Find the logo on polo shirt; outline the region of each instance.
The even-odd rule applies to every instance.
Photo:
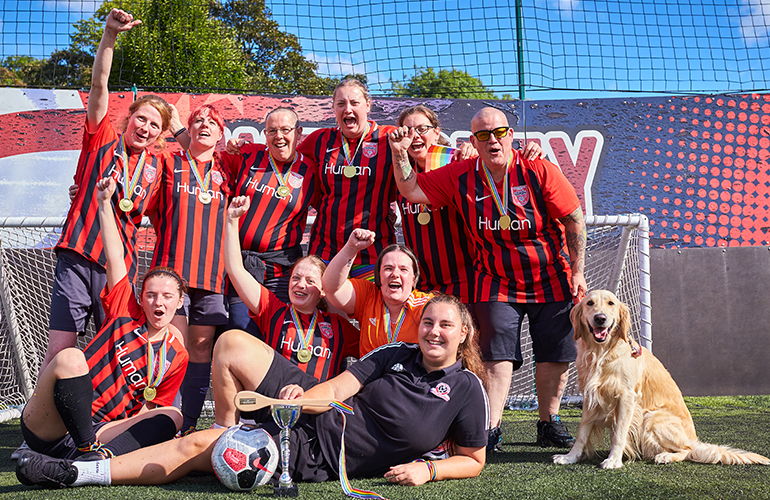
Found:
[[[375,318],[369,318],[369,320],[372,325],[376,327],[377,325],[377,319]]]
[[[448,402],[450,398],[449,394],[451,389],[449,385],[444,382],[442,382],[430,389],[430,393],[431,393],[440,398]]]
[[[403,372],[405,371],[403,366],[399,363],[395,363],[391,368],[392,371],[397,372]]]

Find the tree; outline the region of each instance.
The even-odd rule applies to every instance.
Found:
[[[290,94],[329,94],[336,84],[336,79],[317,76],[318,64],[304,57],[299,41],[295,35],[281,31],[277,22],[272,19],[272,13],[265,5],[264,0],[227,0],[223,2],[212,2],[211,14],[234,30],[239,44],[248,61],[249,84],[254,90]]]
[[[463,98],[468,99],[496,99],[496,95],[484,86],[480,79],[473,77],[463,70],[441,70],[437,73],[430,67],[425,70],[421,70],[403,85],[398,82],[392,82],[393,93],[398,96],[413,97]]]

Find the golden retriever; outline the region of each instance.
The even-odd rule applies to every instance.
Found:
[[[579,352],[576,362],[579,386],[584,398],[582,418],[575,443],[569,453],[552,456],[555,464],[571,464],[595,455],[593,442],[603,440],[606,428],[610,430],[611,445],[609,455],[601,464],[602,469],[621,468],[624,453],[629,459],[653,460],[657,463],[668,463],[685,460],[706,463],[739,464],[770,464],[768,458],[757,454],[722,446],[703,443],[698,440],[692,419],[678,387],[669,373],[657,358],[646,348],[639,350],[629,336],[630,320],[628,308],[611,291],[591,291],[570,313]]]

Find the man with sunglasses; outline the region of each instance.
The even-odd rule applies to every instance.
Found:
[[[471,121],[472,142],[480,157],[453,163],[437,170],[416,174],[409,162],[406,152],[416,133],[402,126],[390,135],[396,181],[402,195],[413,203],[425,203],[437,207],[452,205],[460,212],[475,246],[476,300],[473,307],[480,331],[480,343],[488,375],[487,389],[490,400],[491,429],[488,449],[500,449],[501,433],[499,427],[513,371],[521,366],[520,329],[524,315],[528,316],[536,365],[536,383],[540,420],[537,425],[537,443],[543,446],[571,447],[574,440],[558,417],[560,398],[567,381],[568,363],[575,360],[576,352],[569,315],[573,300],[580,300],[587,290],[584,274],[586,235],[582,211],[576,192],[557,166],[545,160],[527,160],[512,148],[513,138],[506,114],[488,106],[477,113]]]

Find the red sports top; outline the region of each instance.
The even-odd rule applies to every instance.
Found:
[[[370,281],[361,279],[349,279],[355,290],[355,308],[353,316],[359,323],[361,333],[359,345],[359,351],[360,357],[381,346],[389,343],[388,337],[385,325],[385,307],[380,289]],[[394,341],[412,343],[418,343],[417,333],[422,310],[426,303],[432,298],[433,294],[413,290],[405,305],[406,311],[403,323]],[[390,317],[392,322],[396,321],[398,317]]]
[[[188,283],[189,287],[220,293],[225,292],[225,272],[223,252],[224,232],[229,193],[229,174],[217,159],[207,162],[197,162],[198,171],[203,179],[211,171],[207,191],[212,201],[206,205],[199,200],[201,190],[184,151],[161,156],[161,183],[156,196],[151,200],[147,213],[156,231],[156,245],[151,266],[172,266]]]
[[[136,236],[149,200],[157,188],[158,181],[157,168],[157,160],[148,149],[144,165],[130,197],[134,203],[133,211],[126,213],[118,208],[119,200],[126,197],[124,193],[125,186],[130,183],[136,171],[136,166],[141,154],[133,153],[129,150],[129,180],[124,179],[122,151],[120,136],[113,127],[106,115],[93,132],[89,132],[87,125],[84,129],[83,144],[73,181],[78,187],[78,191],[71,205],[56,249],[69,249],[102,266],[106,264],[100,231],[96,184],[102,177],[113,176],[117,182],[116,192],[111,199],[119,231],[124,247],[125,261],[130,281],[135,282],[137,273]]]
[[[306,363],[301,363],[297,358],[297,354],[301,347],[301,342],[298,337],[290,306],[282,302],[270,291],[260,285],[261,289],[259,309],[259,313],[249,312],[262,333],[262,340],[302,370],[322,383],[345,370],[344,361],[347,356],[358,357],[359,331],[346,320],[335,314],[318,311],[316,326],[312,338],[312,359]],[[313,316],[298,313],[304,334],[306,334]]]
[[[248,143],[241,147],[241,155],[222,154],[222,164],[232,176],[233,196],[247,196],[251,198],[250,210],[239,221],[241,249],[259,252],[274,251],[292,247],[300,244],[305,230],[309,207],[314,201],[317,168],[315,163],[308,157],[297,152],[296,162],[276,163],[282,175],[287,176],[286,181],[291,190],[291,196],[282,198],[276,194],[276,189],[281,185],[270,163],[266,145]]]
[[[509,186],[503,186],[502,180],[496,185],[502,199],[502,188],[509,189],[508,214],[512,220],[510,229],[500,229],[500,215],[484,174],[481,160],[477,158],[453,163],[434,171],[418,174],[417,182],[435,207],[452,205],[461,213],[475,246],[475,267],[477,271],[476,302],[497,302],[544,303],[571,299],[569,284],[571,273],[566,245],[564,227],[558,219],[581,207],[575,190],[557,166],[545,160],[524,161],[514,150],[514,160],[509,168]]]
[[[438,291],[456,296],[464,303],[473,303],[473,288],[474,278],[472,242],[467,234],[463,218],[453,206],[437,208],[410,202],[398,193],[398,201],[402,217],[402,227],[406,246],[414,250],[417,257],[420,270],[420,278],[416,287],[423,291]],[[418,222],[419,214],[423,211],[430,215],[429,223],[423,225]],[[421,171],[421,167],[415,164],[414,169]]]
[[[356,175],[350,179],[343,174],[345,159],[341,141],[344,137],[338,128],[328,128],[315,131],[300,144],[298,150],[318,163],[320,197],[317,207],[318,215],[311,229],[309,252],[329,261],[340,251],[355,228],[364,228],[375,232],[377,236],[374,244],[359,253],[356,264],[374,264],[380,251],[388,245],[396,242],[395,231],[391,214],[390,203],[396,200],[396,187],[392,172],[392,158],[387,135],[396,128],[392,126],[379,126],[370,120],[370,129],[354,156],[353,163],[356,168]],[[357,141],[349,143],[351,154],[359,146]]]
[[[84,350],[94,390],[92,408],[92,415],[95,422],[122,419],[138,413],[145,402],[143,391],[148,381],[147,358],[147,331],[144,312],[136,300],[132,286],[126,276],[111,290],[103,289],[101,296],[106,318],[104,326]],[[188,361],[188,353],[178,337],[172,336],[166,362],[168,369],[157,390],[157,396],[151,401],[159,406],[171,406],[184,377]],[[153,352],[157,355],[163,342],[153,342]]]

